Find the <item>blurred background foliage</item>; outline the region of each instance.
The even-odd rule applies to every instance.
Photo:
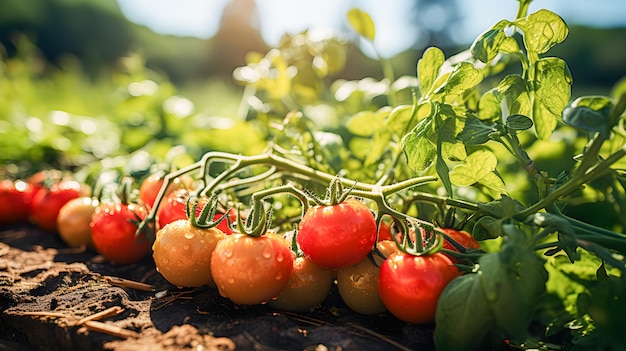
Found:
[[[308,32],[286,35],[276,49],[270,49],[253,25],[226,8],[217,33],[209,39],[160,35],[125,18],[116,0],[2,0],[0,12],[0,172],[12,176],[23,176],[46,166],[74,170],[96,161],[106,160],[112,164],[123,163],[118,157],[144,155],[144,165],[156,161],[177,159],[181,165],[197,159],[206,151],[217,150],[247,154],[257,153],[265,148],[269,140],[281,139],[290,143],[319,143],[320,150],[326,150],[327,164],[335,168],[362,169],[363,150],[367,148],[367,141],[346,132],[345,121],[356,113],[377,110],[389,105],[385,94],[391,83],[384,80],[380,63],[363,54],[355,43],[329,37],[313,37]],[[565,59],[575,79],[573,95],[608,93],[612,85],[626,73],[626,28],[604,29],[570,26],[570,38],[551,52]],[[443,30],[432,29],[414,47],[389,59],[398,80],[393,83],[403,103],[410,103],[416,63],[428,45],[438,46],[449,56],[467,48],[469,43],[453,43]],[[292,118],[290,123],[315,123],[314,129],[332,132],[297,140],[275,127],[293,108],[302,111],[307,119]],[[248,18],[256,11],[253,1],[232,0],[232,6],[247,4]],[[283,78],[257,81],[254,75],[264,75],[268,69]],[[456,21],[456,8],[450,7],[449,21]],[[415,1],[416,7],[428,5],[432,0]],[[311,145],[289,146],[306,148]]]

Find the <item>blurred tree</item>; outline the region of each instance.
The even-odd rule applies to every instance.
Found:
[[[19,32],[25,33],[40,49],[44,57],[51,62],[56,62],[69,53],[79,58],[86,70],[93,74],[97,73],[102,66],[115,61],[130,50],[134,39],[133,29],[129,21],[125,19],[115,0],[94,0],[90,1],[74,0],[3,0],[0,15],[0,42],[7,50],[9,55],[14,54],[15,47],[13,41],[14,36]]]

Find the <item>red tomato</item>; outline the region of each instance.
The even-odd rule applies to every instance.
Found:
[[[195,227],[186,219],[181,219],[170,223],[158,230],[155,241],[152,247],[155,264],[157,269],[167,281],[174,285],[181,287],[197,287],[213,283],[210,265],[212,254],[218,242],[223,239],[224,233],[216,228],[201,228]]]
[[[63,173],[59,170],[51,169],[49,170],[43,170],[35,173],[28,178],[28,183],[32,186],[33,190],[32,194],[33,198],[37,195],[37,193],[48,188],[53,184],[61,182],[63,178]]]
[[[316,305],[321,303],[325,300],[329,293],[333,279],[333,271],[326,269],[320,267],[305,257],[298,257],[294,262],[292,273],[287,284],[281,291],[277,298],[269,302],[269,305],[279,310],[297,312],[307,312]]]
[[[388,222],[384,220],[384,218],[389,216],[384,216],[383,219],[380,223],[378,230],[377,242],[383,241],[386,240],[392,240],[391,233],[391,223]]]
[[[70,200],[86,194],[81,183],[73,180],[65,180],[58,183],[52,184],[49,189],[42,190],[38,191],[34,198],[32,203],[30,220],[42,230],[53,231],[57,231],[57,219],[60,209]]]
[[[93,243],[97,251],[106,259],[118,264],[127,264],[137,262],[151,251],[151,244],[144,235],[136,237],[135,233],[137,229],[137,222],[144,219],[147,211],[145,207],[139,204],[105,203],[98,206],[94,213],[90,224]]]
[[[22,223],[27,222],[31,211],[31,204],[33,188],[30,184],[23,181],[13,181],[9,179],[5,179],[0,182],[0,224],[5,224]]]
[[[338,269],[354,265],[367,256],[375,244],[377,229],[374,217],[366,205],[355,199],[349,199],[339,204],[328,206],[315,206],[310,208],[302,218],[296,240],[305,256],[323,268]]]
[[[465,231],[461,231],[450,228],[438,228],[455,241],[463,246],[463,247],[468,248],[480,249],[480,245],[478,241],[469,233]],[[443,246],[443,248],[455,251],[458,251],[451,243],[445,240]]]
[[[153,206],[161,187],[164,183],[164,174],[160,173],[154,173],[143,180],[139,190],[139,198],[141,199],[141,203],[149,209]],[[187,176],[182,176],[172,180],[165,192],[164,196],[166,196],[176,190],[176,189],[193,188],[193,180]]]
[[[187,219],[186,208],[190,192],[185,189],[177,189],[168,195],[160,205],[156,214],[158,228],[162,228],[167,224],[180,219]],[[230,224],[236,221],[236,211],[231,208],[228,212],[228,217],[224,218],[216,227],[226,234],[230,234],[234,231],[230,228]],[[207,200],[205,198],[199,200],[198,206],[196,209],[196,216],[199,216]],[[215,213],[213,217],[213,221],[216,221],[225,215],[221,213]]]
[[[250,305],[264,303],[278,296],[285,286],[290,278],[293,267],[294,254],[291,250],[287,241],[276,234],[269,232],[263,235],[255,237],[239,233],[225,236],[216,246],[211,259],[211,269],[214,281],[221,295],[228,298],[236,304],[246,304]]]
[[[380,267],[378,286],[381,299],[386,308],[399,319],[406,322],[424,324],[434,322],[437,302],[445,286],[460,274],[458,270],[452,263],[450,259],[441,253],[423,256],[415,256],[401,252],[397,252],[389,256]]]
[[[60,210],[57,219],[57,226],[59,235],[65,243],[72,247],[79,247],[85,245],[93,248],[90,224],[92,216],[99,203],[99,201],[88,196],[82,196],[68,201]]]

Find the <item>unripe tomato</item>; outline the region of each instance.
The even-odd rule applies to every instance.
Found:
[[[214,281],[221,295],[228,298],[236,304],[246,304],[250,305],[264,303],[278,296],[289,280],[293,266],[294,254],[291,250],[287,241],[276,234],[269,232],[263,235],[255,237],[239,233],[225,236],[216,246],[211,259],[211,268]]]
[[[164,278],[172,284],[181,287],[197,287],[213,283],[213,278],[211,272],[211,258],[216,245],[225,236],[223,232],[216,228],[202,228],[194,227],[187,219],[180,219],[166,225],[157,231],[156,239],[152,247],[153,251],[153,257],[158,272],[162,274]]]
[[[82,196],[68,201],[60,210],[57,219],[57,226],[59,235],[66,244],[72,247],[79,247],[84,245],[93,248],[93,244],[90,225],[92,217],[99,203],[99,201],[88,196]]]
[[[323,302],[329,294],[333,279],[333,271],[326,269],[320,267],[305,257],[299,257],[294,260],[293,270],[287,284],[281,291],[277,298],[269,302],[269,305],[280,310],[296,312],[307,312],[314,306]]]

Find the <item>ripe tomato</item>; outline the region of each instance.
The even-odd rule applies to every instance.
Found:
[[[42,230],[53,231],[57,231],[57,219],[60,209],[70,200],[86,194],[82,184],[73,180],[66,180],[52,184],[49,189],[39,190],[33,199],[30,220]]]
[[[377,227],[374,217],[366,205],[355,199],[349,199],[341,203],[329,206],[315,206],[310,208],[302,218],[296,240],[305,256],[323,268],[338,269],[354,265],[366,257],[373,247],[376,240]]]
[[[283,311],[302,312],[307,312],[314,306],[321,303],[325,300],[329,293],[333,279],[333,271],[326,269],[320,267],[305,257],[297,257],[294,262],[292,272],[287,284],[281,291],[277,298],[268,303],[270,306]]]
[[[216,246],[211,259],[211,268],[214,281],[221,295],[228,298],[236,304],[257,304],[264,303],[278,296],[289,280],[293,266],[294,254],[291,250],[287,241],[276,234],[269,232],[258,237],[253,237],[245,234],[237,233],[225,236]]]
[[[31,204],[33,188],[29,183],[22,181],[13,181],[9,179],[5,179],[0,182],[0,224],[5,224],[22,223],[27,222],[31,211]]]
[[[164,183],[164,173],[153,173],[142,181],[139,191],[139,196],[141,203],[149,209],[153,206],[161,187]],[[192,188],[194,187],[192,179],[187,176],[183,176],[174,179],[167,188],[164,197],[177,189]]]
[[[144,219],[147,211],[145,207],[139,204],[109,203],[103,203],[98,206],[94,213],[90,224],[93,242],[96,249],[104,258],[118,264],[127,264],[135,262],[147,255],[151,250],[151,244],[144,235],[138,237],[134,236],[137,229],[137,222]]]
[[[391,228],[392,224],[387,221],[384,220],[380,222],[378,229],[377,243],[378,242],[386,240],[392,240],[391,233]],[[385,215],[383,219],[389,216]]]
[[[46,170],[42,170],[35,173],[28,178],[27,182],[32,186],[33,190],[32,194],[33,198],[37,195],[37,193],[48,188],[53,184],[61,182],[63,179],[63,173],[59,170],[51,169]]]
[[[463,246],[463,247],[468,248],[480,249],[480,243],[469,233],[465,231],[461,231],[450,228],[441,228],[439,229],[455,241]],[[445,240],[443,246],[443,248],[455,251],[458,251],[449,241]]]
[[[95,199],[88,196],[82,196],[68,201],[60,210],[57,219],[57,226],[59,235],[65,243],[72,247],[79,247],[84,245],[93,248],[93,242],[91,236],[90,222],[99,202]]]
[[[155,241],[152,247],[153,255],[157,270],[162,274],[164,278],[172,284],[181,287],[197,287],[213,283],[213,278],[211,272],[211,260],[212,254],[218,242],[223,239],[224,233],[216,228],[201,228],[195,227],[186,219],[181,219],[167,224],[157,232]]]
[[[350,309],[358,313],[366,315],[372,315],[382,313],[387,310],[382,301],[379,294],[378,287],[379,267],[384,260],[380,255],[374,253],[373,258],[377,264],[373,264],[369,256],[360,261],[358,264],[338,270],[337,277],[338,290],[342,299]],[[396,245],[391,241],[385,240],[378,243],[377,247],[385,257],[386,257],[398,251]]]
[[[188,199],[191,194],[187,189],[178,189],[167,195],[167,196],[158,208],[156,215],[158,228],[162,228],[167,224],[180,219],[187,219],[186,208]],[[228,211],[228,217],[224,218],[216,227],[226,234],[230,234],[234,232],[230,227],[230,223],[235,222],[237,214],[235,210],[231,208]],[[208,199],[204,198],[199,200],[198,206],[196,209],[196,216],[199,216]],[[213,217],[213,222],[225,215],[221,213],[216,213]]]
[[[450,259],[441,253],[423,256],[414,256],[406,253],[398,252],[388,257],[381,265],[378,284],[381,299],[386,308],[399,319],[406,322],[424,324],[434,322],[437,302],[445,286],[460,274],[458,270],[452,263]]]

